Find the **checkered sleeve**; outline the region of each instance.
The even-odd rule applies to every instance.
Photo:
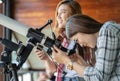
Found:
[[[113,73],[115,66],[118,54],[119,54],[120,46],[120,38],[118,32],[120,32],[117,28],[118,27],[116,27],[111,24],[108,23],[104,25],[103,26],[100,31],[99,34],[99,36],[97,40],[97,49],[95,55],[96,53],[96,63],[94,67],[88,67],[85,69],[84,76],[85,81],[110,81],[110,79],[112,76],[111,74]],[[119,80],[114,80],[117,81]]]

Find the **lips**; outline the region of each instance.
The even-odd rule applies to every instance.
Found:
[[[62,20],[58,20],[58,23],[62,23]]]
[[[60,21],[58,23],[59,25],[63,23],[64,22]]]

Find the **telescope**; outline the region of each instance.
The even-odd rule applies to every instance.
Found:
[[[21,67],[28,57],[32,50],[34,46],[39,46],[37,47],[41,50],[45,50],[45,53],[46,51],[49,56],[52,53],[53,45],[55,45],[60,49],[63,51],[68,53],[68,55],[70,55],[74,53],[75,53],[76,45],[77,45],[75,41],[70,41],[70,43],[68,47],[69,48],[65,48],[62,46],[60,41],[56,39],[55,35],[53,35],[54,39],[52,39],[44,34],[45,33],[40,32],[48,25],[51,25],[52,21],[51,19],[49,20],[48,21],[46,24],[38,29],[34,29],[21,23],[17,21],[2,14],[0,14],[0,24],[8,28],[8,29],[12,29],[11,30],[16,32],[28,38],[30,40],[28,40],[26,45],[18,44],[14,43],[15,48],[8,47],[10,46],[13,45],[12,41],[8,41],[7,39],[1,39],[3,44],[10,49],[17,51],[18,55],[19,62],[18,67],[19,68]],[[6,40],[8,44],[9,43],[9,45],[9,46],[8,46],[5,42],[4,44],[4,40],[6,42]]]

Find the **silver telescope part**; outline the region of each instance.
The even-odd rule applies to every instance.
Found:
[[[26,37],[27,34],[30,27],[27,26],[22,24],[22,23],[19,22],[11,18],[9,18],[9,17],[2,14],[0,14],[0,24],[3,26],[7,27],[7,28],[12,30]]]

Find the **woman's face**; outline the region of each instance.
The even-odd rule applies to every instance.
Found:
[[[66,20],[69,19],[67,18],[71,16],[71,8],[67,5],[63,4],[61,5],[60,5],[57,12],[57,16],[58,28],[64,28],[66,23]]]
[[[70,38],[73,40],[76,40],[81,46],[82,47],[86,47],[86,46],[91,48],[95,48],[97,40],[98,33],[92,34],[86,34],[82,33],[78,33],[74,35]]]

